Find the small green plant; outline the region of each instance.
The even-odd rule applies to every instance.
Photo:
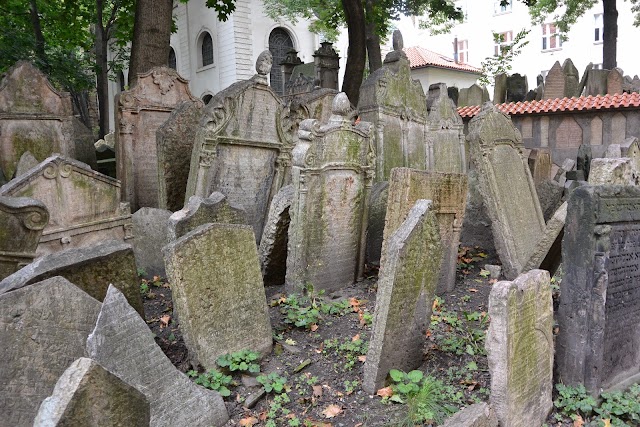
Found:
[[[140,285],[140,292],[142,297],[146,297],[149,295],[150,289],[147,281],[145,280],[143,280]]]
[[[224,374],[216,370],[209,370],[208,372],[200,373],[194,370],[187,371],[187,376],[195,379],[195,383],[209,389],[219,392],[221,396],[226,397],[230,396],[231,393],[228,387],[232,382],[232,377]]]
[[[146,270],[143,268],[137,268],[137,273],[138,277],[146,277]]]
[[[599,407],[594,409],[594,412],[598,414],[602,419],[610,419],[612,426],[617,427],[619,426],[640,425],[640,385],[634,383],[626,393],[621,391],[607,392],[601,394],[602,401]]]
[[[368,345],[358,334],[351,339],[347,338],[344,342],[340,343],[338,339],[325,340],[323,344],[323,353],[326,355],[331,352],[345,361],[344,365],[341,367],[346,371],[351,370],[362,357],[362,356],[366,355],[368,349]]]
[[[396,369],[391,369],[389,374],[394,383],[391,387],[394,393],[389,400],[395,401],[400,403],[404,403],[405,399],[414,396],[420,391],[420,384],[424,376],[422,372],[418,370],[414,370],[407,373]]]
[[[419,390],[416,394],[409,399],[408,404],[408,417],[414,423],[433,423],[440,424],[448,417],[458,411],[458,407],[462,404],[463,393],[456,391],[452,386],[446,386],[440,381],[430,376],[425,377]]]
[[[284,322],[301,328],[310,329],[314,325],[318,325],[320,318],[320,308],[318,303],[313,299],[295,294],[291,294],[279,304],[281,313],[285,315]]]
[[[245,372],[256,373],[260,371],[260,365],[255,361],[259,361],[260,354],[246,349],[236,352],[220,356],[216,361],[217,365],[222,368],[232,372],[238,371]]]
[[[343,384],[345,389],[346,394],[348,395],[354,392],[360,384],[358,380],[354,380],[350,381],[349,380],[345,380]]]
[[[558,397],[554,402],[555,407],[565,416],[574,419],[579,415],[584,418],[587,418],[592,412],[597,403],[592,396],[588,395],[584,385],[574,386],[566,386],[562,384],[556,384],[556,389],[558,392]]]
[[[286,382],[286,378],[279,375],[275,372],[272,372],[267,375],[259,375],[256,379],[259,383],[263,385],[264,390],[268,393],[275,392],[273,393],[279,394],[283,393],[287,391]]]

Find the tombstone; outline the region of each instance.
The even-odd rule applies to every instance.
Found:
[[[580,83],[578,89],[578,96],[588,96],[588,94],[584,92],[586,88],[588,76],[589,72],[593,69],[593,63],[590,62],[585,68],[585,70],[580,81]]]
[[[8,293],[54,276],[62,276],[73,283],[92,297],[100,301],[104,299],[108,286],[113,284],[124,293],[131,305],[143,316],[144,314],[137,275],[135,261],[131,245],[115,241],[108,241],[88,248],[70,249],[38,258],[33,262],[0,282],[0,295]]]
[[[545,221],[546,222],[550,219],[562,203],[562,198],[564,191],[564,185],[560,185],[556,180],[547,179],[536,185],[536,190]]]
[[[524,76],[520,75],[518,72],[507,78],[506,87],[506,102],[520,102],[524,101],[526,96],[528,92],[528,84],[526,75]]]
[[[45,75],[31,63],[26,61],[19,61],[6,72],[0,84],[0,167],[8,180],[14,177],[18,160],[28,150],[39,163],[56,152],[68,157],[96,166],[96,157],[93,148],[93,136],[88,136],[79,130],[89,131],[74,115],[70,94],[55,90]]]
[[[519,276],[513,282],[503,281],[494,284],[489,297],[489,315],[491,319],[485,344],[491,378],[490,401],[501,426],[521,427],[542,426],[552,408],[554,344],[552,330],[554,325],[552,296],[549,273],[544,270],[532,270]]]
[[[164,253],[169,282],[172,286],[174,304],[180,323],[180,329],[189,352],[189,358],[192,366],[200,365],[208,369],[215,369],[217,357],[246,349],[266,355],[272,350],[272,333],[260,267],[252,228],[248,225],[228,224],[207,224],[193,230],[165,248]]]
[[[566,83],[566,77],[562,68],[559,61],[556,61],[552,67],[549,71],[546,77],[544,84],[544,92],[543,99],[550,99],[563,98],[565,97]]]
[[[467,167],[465,145],[464,124],[446,90],[446,85],[441,84],[439,96],[433,100],[427,119],[427,133],[426,137],[427,149],[427,169],[436,172],[466,173]]]
[[[136,264],[138,271],[143,270],[146,277],[149,278],[155,276],[166,277],[165,266],[161,251],[164,246],[169,242],[168,237],[167,228],[171,212],[163,209],[143,207],[133,214],[133,230],[136,237],[131,241],[133,248]]]
[[[132,237],[131,215],[128,204],[120,202],[120,184],[117,180],[94,171],[86,164],[55,154],[19,177],[0,187],[0,195],[16,197],[29,197],[41,201],[49,211],[49,222],[43,231],[37,251],[38,256],[49,254],[65,249],[91,246],[103,241],[112,239],[124,241]]]
[[[289,226],[291,220],[290,209],[294,195],[294,188],[291,184],[281,188],[272,200],[262,236],[259,245],[258,251],[263,278],[265,286],[276,285],[282,285],[285,283],[288,237]]]
[[[385,223],[388,195],[388,191],[389,181],[383,181],[373,185],[371,192],[367,222],[366,243],[366,250],[365,259],[367,264],[374,265],[379,267],[380,263]]]
[[[452,416],[446,419],[442,427],[498,427],[498,421],[494,410],[486,403],[482,402],[483,403],[475,403],[464,408]]]
[[[191,159],[191,155],[195,141],[198,125],[203,115],[204,104],[199,100],[194,101],[185,101],[177,106],[171,113],[167,120],[157,129],[156,136],[158,167],[158,207],[172,211],[180,210],[185,202],[185,196]]]
[[[150,406],[145,396],[133,387],[124,382],[91,359],[81,357],[73,362],[64,372],[57,382],[51,396],[47,397],[40,406],[33,425],[35,427],[49,427],[103,425],[116,426],[148,426],[150,421]]]
[[[579,147],[577,155],[576,169],[583,172],[584,176],[584,180],[588,180],[589,175],[590,171],[590,165],[592,157],[592,153],[591,146],[583,143]]]
[[[455,287],[457,259],[461,228],[463,223],[466,205],[467,187],[467,176],[463,174],[426,172],[405,168],[393,168],[389,183],[384,232],[384,237],[381,254],[384,260],[389,238],[400,226],[408,215],[409,211],[419,198],[431,201],[431,209],[436,215],[442,249],[442,260],[437,289],[439,294],[445,291],[450,291]]]
[[[196,196],[192,196],[187,204],[183,209],[172,214],[168,219],[168,240],[172,241],[181,237],[202,225],[209,223],[247,224],[246,212],[239,207],[230,204],[225,195],[218,192],[213,192],[209,197],[204,199]]]
[[[618,158],[622,157],[621,148],[620,144],[610,144],[606,149],[604,156],[606,158]]]
[[[173,69],[166,67],[155,67],[147,72],[139,74],[135,84],[130,90],[119,93],[114,101],[117,107],[115,125],[116,129],[115,138],[117,169],[117,177],[122,183],[121,191],[123,200],[129,202],[134,213],[141,207],[159,207],[158,158],[156,132],[169,117],[172,111],[184,101],[198,101],[190,94],[188,81],[183,78]]]
[[[607,184],[640,186],[640,170],[637,169],[630,158],[596,158],[591,161],[591,168],[588,181],[589,185],[603,185]]]
[[[0,295],[0,355],[2,362],[0,373],[0,383],[3,389],[0,401],[0,415],[3,425],[15,427],[32,426],[40,404],[45,398],[51,394],[58,379],[73,360],[83,356],[86,341],[98,316],[101,304],[86,293],[62,277],[56,277]]]
[[[482,105],[486,101],[483,88],[476,84],[474,84],[468,88],[468,94],[467,105],[475,106],[476,105]]]
[[[570,58],[566,58],[564,62],[562,67],[565,78],[565,91],[564,96],[569,98],[574,97],[579,97],[580,93],[578,92],[580,83],[580,77],[578,69],[575,66]]]
[[[570,199],[562,251],[564,276],[561,285],[560,303],[557,316],[559,331],[556,341],[557,381],[567,385],[583,384],[594,397],[603,390],[622,388],[640,380],[640,318],[637,314],[640,303],[640,283],[638,279],[638,249],[640,245],[640,188],[634,186],[586,185],[575,189]]]
[[[0,281],[8,276],[32,262],[36,255],[36,249],[44,228],[48,222],[49,214],[44,204],[34,199],[0,196]]]
[[[493,104],[501,104],[507,102],[508,97],[507,96],[508,75],[505,73],[502,73],[495,75],[494,82],[494,91]]]
[[[399,48],[389,53],[386,58],[383,67],[372,73],[361,86],[358,104],[358,112],[361,119],[371,123],[375,130],[375,152],[377,157],[375,175],[376,182],[388,180],[392,168],[404,166],[422,170],[427,170],[425,146],[425,128],[427,117],[426,98],[420,81],[412,78],[408,60],[399,43]],[[394,31],[394,37],[399,37],[399,31]]]
[[[532,149],[529,154],[528,161],[529,168],[533,179],[536,186],[539,185],[546,180],[550,179],[551,161],[551,157],[549,151],[544,149]]]
[[[607,79],[609,74],[609,70],[597,69],[592,69],[588,71],[585,87],[585,91],[584,96],[588,96],[607,95]]]
[[[368,205],[375,164],[375,156],[371,141],[372,124],[362,121],[356,124],[352,123],[350,103],[345,93],[339,93],[334,100],[332,115],[327,124],[322,125],[316,120],[305,120],[300,124],[299,141],[293,153],[293,183],[295,191],[290,211],[291,221],[289,228],[289,251],[287,257],[286,284],[289,291],[311,282],[317,290],[335,290],[351,284],[363,274]]]
[[[444,91],[445,96],[448,96],[448,89],[445,83],[435,83],[429,85],[427,93],[427,110],[431,110],[433,105],[441,96]]]
[[[626,157],[632,158],[636,157],[640,157],[640,149],[637,137],[631,137],[627,138],[620,144],[621,152],[621,156]]]
[[[303,64],[302,60],[298,56],[298,51],[292,48],[287,51],[284,60],[280,63],[282,70],[283,74],[283,78],[285,89],[285,93],[289,94],[288,93],[288,84],[291,80],[294,68],[299,65]]]
[[[458,88],[456,87],[448,87],[447,89],[448,95],[452,100],[456,106],[458,106],[459,92]]]
[[[458,108],[469,106],[469,88],[463,88],[458,91],[458,99],[456,104]]]
[[[523,155],[524,148],[520,133],[511,122],[510,118],[490,104],[485,104],[480,113],[469,122],[469,137],[471,152],[471,158],[479,177],[480,189],[486,209],[492,223],[492,230],[496,249],[503,264],[504,276],[512,280],[520,273],[545,229],[545,224],[532,176],[529,170],[527,159]]]
[[[312,118],[326,123],[331,115],[331,109],[334,97],[340,92],[333,89],[315,88],[314,90],[301,94],[289,97],[288,100],[288,106],[290,110],[290,116],[293,120],[294,139],[297,143],[297,133],[299,122],[305,119]]]
[[[608,73],[606,81],[607,87],[607,94],[622,94],[623,92],[622,85],[623,87],[623,77],[621,73],[617,69],[613,69]]]
[[[339,71],[339,57],[331,42],[323,41],[318,49],[313,53],[316,76],[316,80],[319,82],[319,86],[322,88],[337,90],[339,87],[338,75]]]
[[[561,264],[562,259],[561,252],[564,229],[566,223],[567,209],[567,203],[563,202],[560,206],[553,214],[547,223],[544,232],[538,240],[529,258],[522,271],[528,271],[534,269],[542,269],[547,271],[553,276]]]
[[[18,177],[24,174],[31,169],[35,167],[40,163],[29,151],[25,151],[20,158],[16,166],[15,177]]]
[[[263,51],[256,61],[257,74],[250,79],[238,82],[216,94],[205,108],[203,118],[199,126],[191,161],[186,198],[193,196],[206,197],[216,190],[227,196],[228,202],[246,210],[248,224],[252,225],[256,236],[261,236],[271,197],[290,179],[291,153],[294,143],[291,129],[293,122],[288,109],[268,84],[267,77],[271,68],[272,57],[269,51]]]

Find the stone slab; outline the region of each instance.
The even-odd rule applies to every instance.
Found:
[[[167,229],[169,218],[172,214],[170,211],[164,209],[143,207],[132,215],[133,225],[133,232],[135,236],[131,241],[133,248],[137,270],[139,271],[143,270],[147,278],[155,276],[166,277],[166,272],[164,262],[162,255],[162,248],[169,242],[168,237]]]
[[[258,250],[263,278],[265,286],[274,285],[281,285],[285,283],[288,234],[291,217],[289,212],[294,196],[294,188],[291,184],[281,188],[272,200]]]
[[[640,185],[640,171],[636,168],[631,158],[596,158],[591,161],[590,165],[589,184],[594,185],[614,184],[617,185]]]
[[[561,247],[567,213],[567,202],[563,202],[546,224],[546,228],[543,234],[537,243],[529,259],[522,270],[527,271],[534,269],[543,269],[549,271],[553,276],[562,262]]]
[[[464,125],[462,119],[458,113],[455,105],[448,95],[446,85],[441,84],[438,97],[432,101],[427,120],[427,132],[426,136],[427,148],[427,169],[434,172],[457,173],[467,173],[467,162],[465,144]]]
[[[483,402],[484,403],[478,403],[468,406],[445,420],[445,422],[442,427],[498,427],[498,421],[494,411],[488,404]]]

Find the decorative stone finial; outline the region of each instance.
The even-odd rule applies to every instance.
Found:
[[[268,50],[264,50],[258,57],[256,63],[256,70],[259,75],[264,76],[268,75],[271,71],[272,65],[273,60],[271,52]]]
[[[351,104],[347,96],[344,92],[340,92],[340,93],[336,95],[333,101],[332,108],[332,115],[346,116],[350,114],[351,108]]]
[[[399,30],[394,30],[392,38],[392,42],[393,50],[396,51],[401,51],[404,47],[403,39],[402,34]]]

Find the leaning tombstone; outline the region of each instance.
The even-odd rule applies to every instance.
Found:
[[[577,155],[576,170],[583,172],[583,180],[587,181],[589,176],[590,170],[590,165],[592,158],[592,150],[590,145],[584,143],[579,146]]]
[[[542,426],[553,406],[552,400],[554,347],[552,330],[554,325],[553,306],[549,273],[544,270],[532,270],[519,276],[513,281],[502,281],[494,284],[489,297],[489,314],[491,321],[487,334],[486,345],[491,382],[490,401],[501,426],[518,427]]]
[[[172,214],[169,210],[145,207],[140,209],[132,215],[133,223],[133,230],[135,237],[131,242],[133,248],[137,270],[139,274],[143,274],[148,278],[155,276],[166,277],[165,265],[162,255],[162,248],[169,242],[168,239],[167,227],[169,219]]]
[[[494,82],[494,91],[493,104],[501,104],[507,102],[507,95],[508,75],[505,73],[500,73],[495,75]]]
[[[378,389],[383,387],[390,369],[409,371],[418,367],[422,363],[425,332],[429,325],[432,301],[435,296],[442,251],[436,217],[431,208],[431,202],[426,200],[418,200],[409,212],[407,218],[389,238],[387,251],[383,256],[379,276],[377,298],[374,315],[372,336],[364,367],[363,389],[370,394],[375,394]]]
[[[192,366],[200,365],[208,369],[216,369],[216,359],[222,355],[246,349],[266,355],[270,352],[272,344],[272,334],[265,294],[253,232],[251,226],[232,224],[206,224],[192,231],[166,247],[164,253],[169,282],[172,286],[175,307]]]
[[[565,98],[565,93],[566,77],[564,72],[559,62],[557,60],[549,71],[545,79],[544,84],[544,90],[543,99],[548,99]]]
[[[33,426],[39,427],[88,426],[97,424],[107,426],[148,426],[150,419],[150,406],[145,395],[126,383],[91,359],[81,357],[73,362],[64,372],[57,382],[51,396],[47,397],[41,404],[35,419]]]
[[[533,179],[536,186],[549,179],[550,179],[550,172],[552,163],[549,151],[544,149],[532,149],[529,153],[528,160],[529,168]]]
[[[640,318],[637,314],[640,306],[639,258],[640,238],[640,188],[634,186],[586,185],[575,189],[570,199],[562,251],[564,276],[561,284],[560,301],[558,312],[559,333],[556,341],[557,381],[567,385],[583,384],[590,394],[597,396],[602,390],[619,389],[640,380]]]
[[[0,357],[2,361],[0,372],[0,384],[2,384],[2,396],[0,400],[0,418],[2,425],[14,427],[32,426],[42,400],[51,394],[58,379],[73,360],[83,356],[86,341],[98,316],[101,304],[86,293],[62,277],[54,277],[47,280],[0,295]]]
[[[528,83],[526,74],[523,76],[518,73],[516,73],[508,77],[507,81],[506,102],[519,102],[524,101],[526,96],[528,92]]]
[[[553,276],[560,266],[562,259],[561,253],[562,241],[567,213],[567,202],[563,202],[556,210],[546,223],[546,227],[543,233],[538,240],[528,260],[522,271],[528,271],[534,269],[542,269],[547,271]]]
[[[580,83],[579,84],[580,78],[579,72],[569,57],[564,62],[562,68],[563,72],[565,76],[565,90],[564,97],[568,97],[568,98],[581,96],[578,92]]]
[[[263,278],[265,286],[276,285],[282,285],[285,283],[288,234],[291,217],[290,210],[294,195],[294,189],[291,184],[281,188],[272,200],[258,250]]]
[[[223,426],[229,418],[221,396],[216,392],[197,385],[175,368],[156,343],[153,336],[146,323],[128,303],[124,296],[114,287],[110,285],[93,330],[86,341],[86,355],[95,361],[146,396],[150,404],[151,421],[149,427],[162,427],[187,426],[200,427]]]
[[[434,172],[457,173],[466,173],[467,169],[465,146],[464,124],[453,102],[448,96],[446,85],[440,84],[439,96],[432,101],[427,118],[427,135],[426,139],[427,149],[427,169]]]
[[[327,124],[322,125],[316,120],[305,120],[300,125],[299,142],[293,152],[293,183],[295,191],[291,209],[291,221],[289,229],[289,251],[287,257],[286,285],[289,290],[294,290],[310,282],[318,290],[335,290],[351,284],[363,274],[368,205],[375,167],[375,156],[371,141],[371,123],[361,121],[354,125],[349,99],[343,92],[335,97],[332,109],[333,113]]]
[[[446,419],[442,427],[498,427],[498,421],[494,410],[486,402],[472,404],[464,408],[452,416]]]
[[[587,80],[589,72],[593,69],[593,63],[590,62],[585,68],[585,70],[580,81],[579,87],[578,88],[578,92],[577,96],[588,96],[588,94],[584,92],[587,84]]]

